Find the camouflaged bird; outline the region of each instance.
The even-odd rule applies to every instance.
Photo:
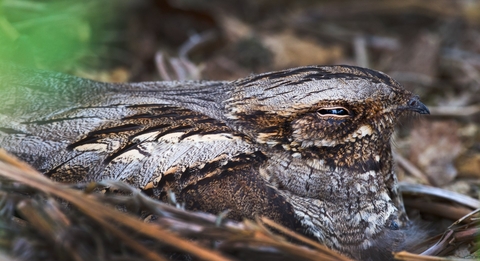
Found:
[[[408,231],[415,230],[407,220],[393,167],[390,139],[397,119],[408,111],[428,115],[428,109],[412,94],[387,75],[373,70],[350,66],[309,66],[250,76],[233,82],[215,81],[153,82],[120,84],[102,83],[56,73],[12,68],[3,65],[0,71],[0,146],[23,159],[54,180],[68,183],[114,179],[128,182],[157,198],[165,200],[167,190],[175,191],[178,200],[185,203],[187,209],[205,211],[216,214],[229,209],[229,218],[238,219],[266,216],[292,229],[314,238],[332,248],[357,259],[370,260],[391,259],[391,251],[405,248]]]

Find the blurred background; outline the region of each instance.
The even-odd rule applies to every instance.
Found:
[[[0,61],[64,72],[98,80],[116,82],[186,79],[232,80],[255,73],[313,64],[346,64],[367,67],[386,72],[410,90],[418,94],[431,110],[432,115],[418,120],[403,121],[395,138],[399,176],[403,180],[443,187],[479,198],[480,172],[480,0],[402,0],[366,1],[260,0],[255,1],[237,0],[86,0],[82,1],[62,0],[0,0]]]

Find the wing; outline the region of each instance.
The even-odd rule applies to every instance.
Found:
[[[216,162],[228,162],[240,154],[253,154],[256,150],[250,141],[242,135],[234,132],[220,120],[194,108],[202,108],[206,111],[216,104],[212,99],[204,102],[198,100],[209,95],[217,96],[218,89],[224,86],[225,82],[166,82],[124,85],[100,83],[65,75],[22,69],[11,70],[3,68],[0,73],[0,146],[23,159],[55,180],[66,182],[74,182],[107,179],[123,180],[143,189],[155,186],[167,175],[176,175],[188,169],[198,168]],[[182,186],[186,186],[200,177],[188,179]],[[187,98],[189,93],[194,93],[197,100]]]
[[[229,128],[223,121],[218,107],[229,87],[226,82],[165,82],[130,84],[105,84],[65,75],[30,70],[2,68],[0,63],[0,147],[22,158],[53,179],[65,182],[81,182],[108,179],[114,179],[126,181],[159,199],[166,200],[166,189],[172,189],[188,209],[199,210],[215,213],[230,209],[229,218],[253,218],[257,215],[267,216],[291,228],[302,229],[294,215],[293,208],[275,189],[266,184],[259,173],[260,165],[265,162],[265,156],[249,138]]]

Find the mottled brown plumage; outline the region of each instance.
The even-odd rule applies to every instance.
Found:
[[[116,84],[100,83],[64,75],[2,66],[0,73],[0,146],[22,158],[53,179],[64,182],[81,182],[105,179],[117,179],[126,181],[165,201],[167,189],[173,190],[188,209],[217,213],[229,209],[229,217],[234,219],[253,218],[258,215],[267,216],[297,231],[314,238],[332,248],[358,259],[384,260],[391,257],[391,251],[407,247],[406,234],[412,228],[408,221],[397,188],[391,153],[390,139],[397,119],[406,112],[428,113],[428,109],[411,93],[385,74],[367,69],[349,66],[309,66],[252,76],[232,82],[213,82],[205,81]]]

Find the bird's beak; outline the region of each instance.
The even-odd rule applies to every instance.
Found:
[[[420,114],[430,114],[430,112],[428,108],[421,102],[420,101],[418,96],[414,96],[409,100],[405,106],[400,107],[401,110],[404,110],[416,112]]]

